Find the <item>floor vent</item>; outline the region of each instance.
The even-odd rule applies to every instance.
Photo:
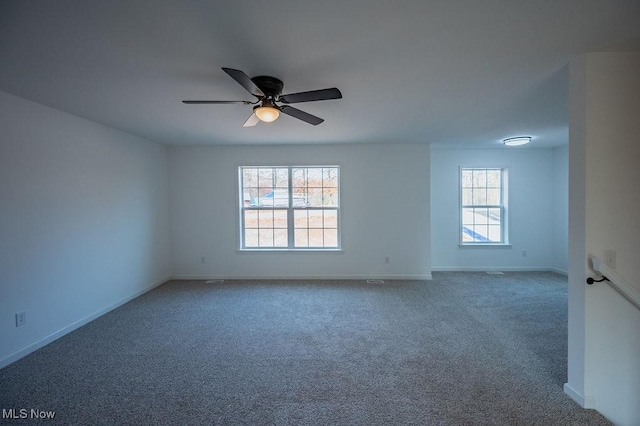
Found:
[[[504,275],[504,272],[500,271],[486,271],[487,274],[494,275]]]
[[[372,284],[384,284],[385,282],[384,280],[380,279],[369,279],[368,278],[367,283]]]
[[[207,279],[206,284],[220,284],[224,282],[224,280],[222,279],[216,279],[212,280],[208,280]]]

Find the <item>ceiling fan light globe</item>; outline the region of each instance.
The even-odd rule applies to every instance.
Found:
[[[261,121],[269,123],[275,121],[279,117],[279,113],[278,109],[271,107],[267,106],[263,106],[255,109],[255,113]]]

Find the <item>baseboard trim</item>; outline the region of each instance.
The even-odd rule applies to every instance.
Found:
[[[0,369],[5,367],[54,341],[99,317],[148,292],[170,280],[169,276],[135,293],[89,315],[55,332],[0,360]]]
[[[583,408],[588,409],[595,409],[596,405],[595,397],[591,396],[584,396],[573,388],[566,382],[563,387],[564,392]]]
[[[568,271],[556,268],[551,268],[550,271],[553,272],[566,276],[568,276]]]
[[[481,272],[492,271],[515,272],[553,272],[567,275],[567,273],[555,268],[545,267],[434,267],[431,272]]]
[[[380,275],[372,274],[370,275],[341,275],[337,276],[329,275],[315,276],[317,275],[291,276],[272,276],[268,275],[252,276],[227,276],[205,275],[176,275],[171,277],[172,280],[214,280],[218,279],[229,280],[252,280],[261,279],[270,280],[274,279],[283,280],[359,280],[374,279],[397,280],[417,280],[421,281],[428,280],[432,280],[432,274],[418,275]]]

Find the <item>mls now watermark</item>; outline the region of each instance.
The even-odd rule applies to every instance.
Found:
[[[48,411],[36,409],[26,409],[24,408],[20,409],[12,408],[10,409],[2,409],[2,419],[54,419],[56,412],[54,411]]]

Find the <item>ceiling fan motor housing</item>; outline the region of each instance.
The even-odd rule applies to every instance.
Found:
[[[251,78],[251,79],[263,92],[268,97],[275,98],[281,94],[284,86],[282,81],[276,78],[268,76],[259,76]]]

